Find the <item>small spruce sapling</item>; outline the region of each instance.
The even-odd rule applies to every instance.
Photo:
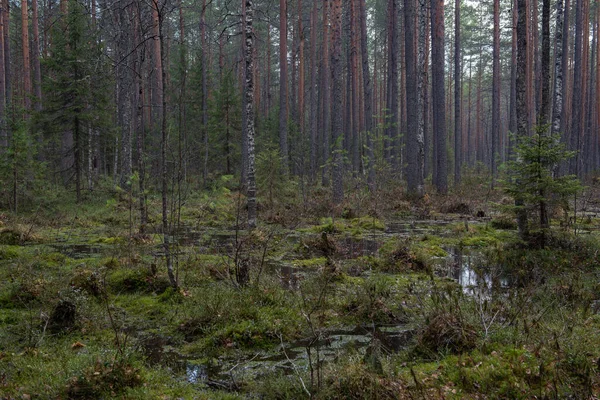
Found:
[[[533,232],[537,230],[540,234],[541,246],[544,246],[546,234],[550,226],[549,210],[557,206],[567,210],[569,198],[579,192],[582,188],[578,179],[574,175],[557,176],[555,172],[557,164],[574,157],[575,152],[567,150],[560,140],[560,135],[547,135],[547,126],[538,126],[535,133],[529,137],[520,137],[515,150],[515,160],[508,162],[509,180],[505,182],[505,192],[514,198],[522,199],[522,206],[514,206],[513,211],[517,214],[523,210],[529,214],[534,215],[538,223],[528,227],[528,231]]]

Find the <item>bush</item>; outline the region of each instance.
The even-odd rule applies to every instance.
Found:
[[[107,393],[112,397],[128,388],[139,386],[144,382],[139,374],[139,370],[127,362],[114,360],[108,361],[97,360],[94,364],[83,371],[81,375],[70,379],[67,388],[67,395],[69,399],[97,399],[106,397]]]
[[[419,350],[432,353],[447,352],[460,354],[460,353],[474,349],[477,343],[478,334],[475,328],[464,321],[460,314],[445,311],[436,313],[429,317],[426,325],[419,335],[418,340],[418,346]]]

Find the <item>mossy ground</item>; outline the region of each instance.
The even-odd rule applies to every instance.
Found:
[[[181,210],[181,226],[174,242],[179,289],[170,288],[162,256],[158,197],[149,196],[149,233],[138,235],[135,201],[122,191],[77,205],[61,200],[20,215],[2,214],[0,229],[0,398],[187,398],[192,399],[283,398],[378,398],[587,398],[600,395],[600,247],[592,228],[598,221],[585,221],[590,234],[582,238],[556,228],[545,249],[524,249],[505,214],[476,218],[478,212],[489,215],[494,209],[475,195],[467,200],[461,192],[442,199],[426,198],[414,204],[392,193],[380,194],[395,200],[385,201],[380,197],[338,210],[327,207],[324,191],[316,191],[313,201],[304,205],[282,200],[264,213],[271,221],[250,234],[235,230],[242,197],[226,185],[217,185],[213,190],[191,193]],[[453,267],[452,253],[462,248],[479,253],[488,267],[502,266],[502,276],[510,288],[500,285],[491,271],[478,271],[495,290],[479,287],[475,296],[439,271]],[[351,331],[356,327],[371,327],[369,347],[343,346],[322,364],[315,360],[317,347],[324,351],[333,331]],[[217,375],[191,382],[185,368],[191,360],[222,370]],[[401,349],[392,349],[382,328],[402,326],[409,332]],[[288,369],[266,368],[251,374],[239,372],[269,357],[281,359]],[[241,258],[250,266],[250,283],[241,289],[235,282],[235,268]],[[61,325],[56,304],[71,304],[77,312],[73,323]],[[408,233],[387,232],[389,223],[401,220]],[[299,359],[281,351],[293,343],[301,349]]]

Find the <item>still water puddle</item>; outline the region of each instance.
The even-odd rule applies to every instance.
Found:
[[[465,248],[448,249],[449,256],[444,260],[444,264],[441,269],[440,275],[453,279],[461,286],[465,294],[484,300],[491,298],[494,294],[503,293],[510,287],[510,279],[503,273],[502,268],[488,264],[481,252],[473,249]]]
[[[276,373],[289,374],[309,371],[311,363],[320,363],[333,361],[348,351],[354,351],[363,354],[375,339],[381,344],[382,352],[395,352],[407,347],[415,334],[415,330],[404,325],[388,325],[371,327],[365,326],[322,332],[319,338],[309,338],[293,342],[284,343],[269,351],[235,358],[218,360],[218,366],[190,361],[186,364],[185,375],[188,382],[204,384],[210,387],[230,388],[237,382]]]

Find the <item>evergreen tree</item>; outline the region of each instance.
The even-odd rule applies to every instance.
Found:
[[[230,175],[237,170],[240,159],[241,127],[241,100],[239,91],[235,85],[235,80],[232,70],[227,70],[223,75],[219,90],[214,90],[214,98],[210,101],[209,120],[209,132],[213,150],[212,152],[214,165],[225,165],[223,173]],[[216,152],[213,148],[217,147]]]
[[[43,60],[46,71],[43,83],[44,90],[46,94],[44,108],[38,115],[38,123],[43,132],[45,139],[51,141],[50,149],[56,149],[58,140],[62,142],[60,159],[61,171],[69,182],[74,175],[77,201],[81,200],[84,148],[86,133],[92,129],[107,128],[110,114],[110,71],[101,46],[94,35],[90,19],[82,3],[78,0],[69,0],[68,9],[61,22],[53,25],[52,33],[52,45],[47,58]]]
[[[537,230],[541,233],[540,238],[540,245],[544,246],[546,231],[550,228],[549,209],[560,207],[567,211],[569,196],[575,195],[581,188],[580,184],[575,175],[557,177],[554,173],[555,166],[574,157],[575,152],[566,150],[565,145],[560,142],[560,135],[547,135],[548,125],[538,127],[534,135],[520,137],[515,150],[517,159],[508,163],[510,174],[513,178],[506,185],[506,192],[514,198],[521,200],[520,204],[516,204],[515,209],[517,216],[521,213],[536,214],[538,223],[531,222],[525,230],[531,234]]]

